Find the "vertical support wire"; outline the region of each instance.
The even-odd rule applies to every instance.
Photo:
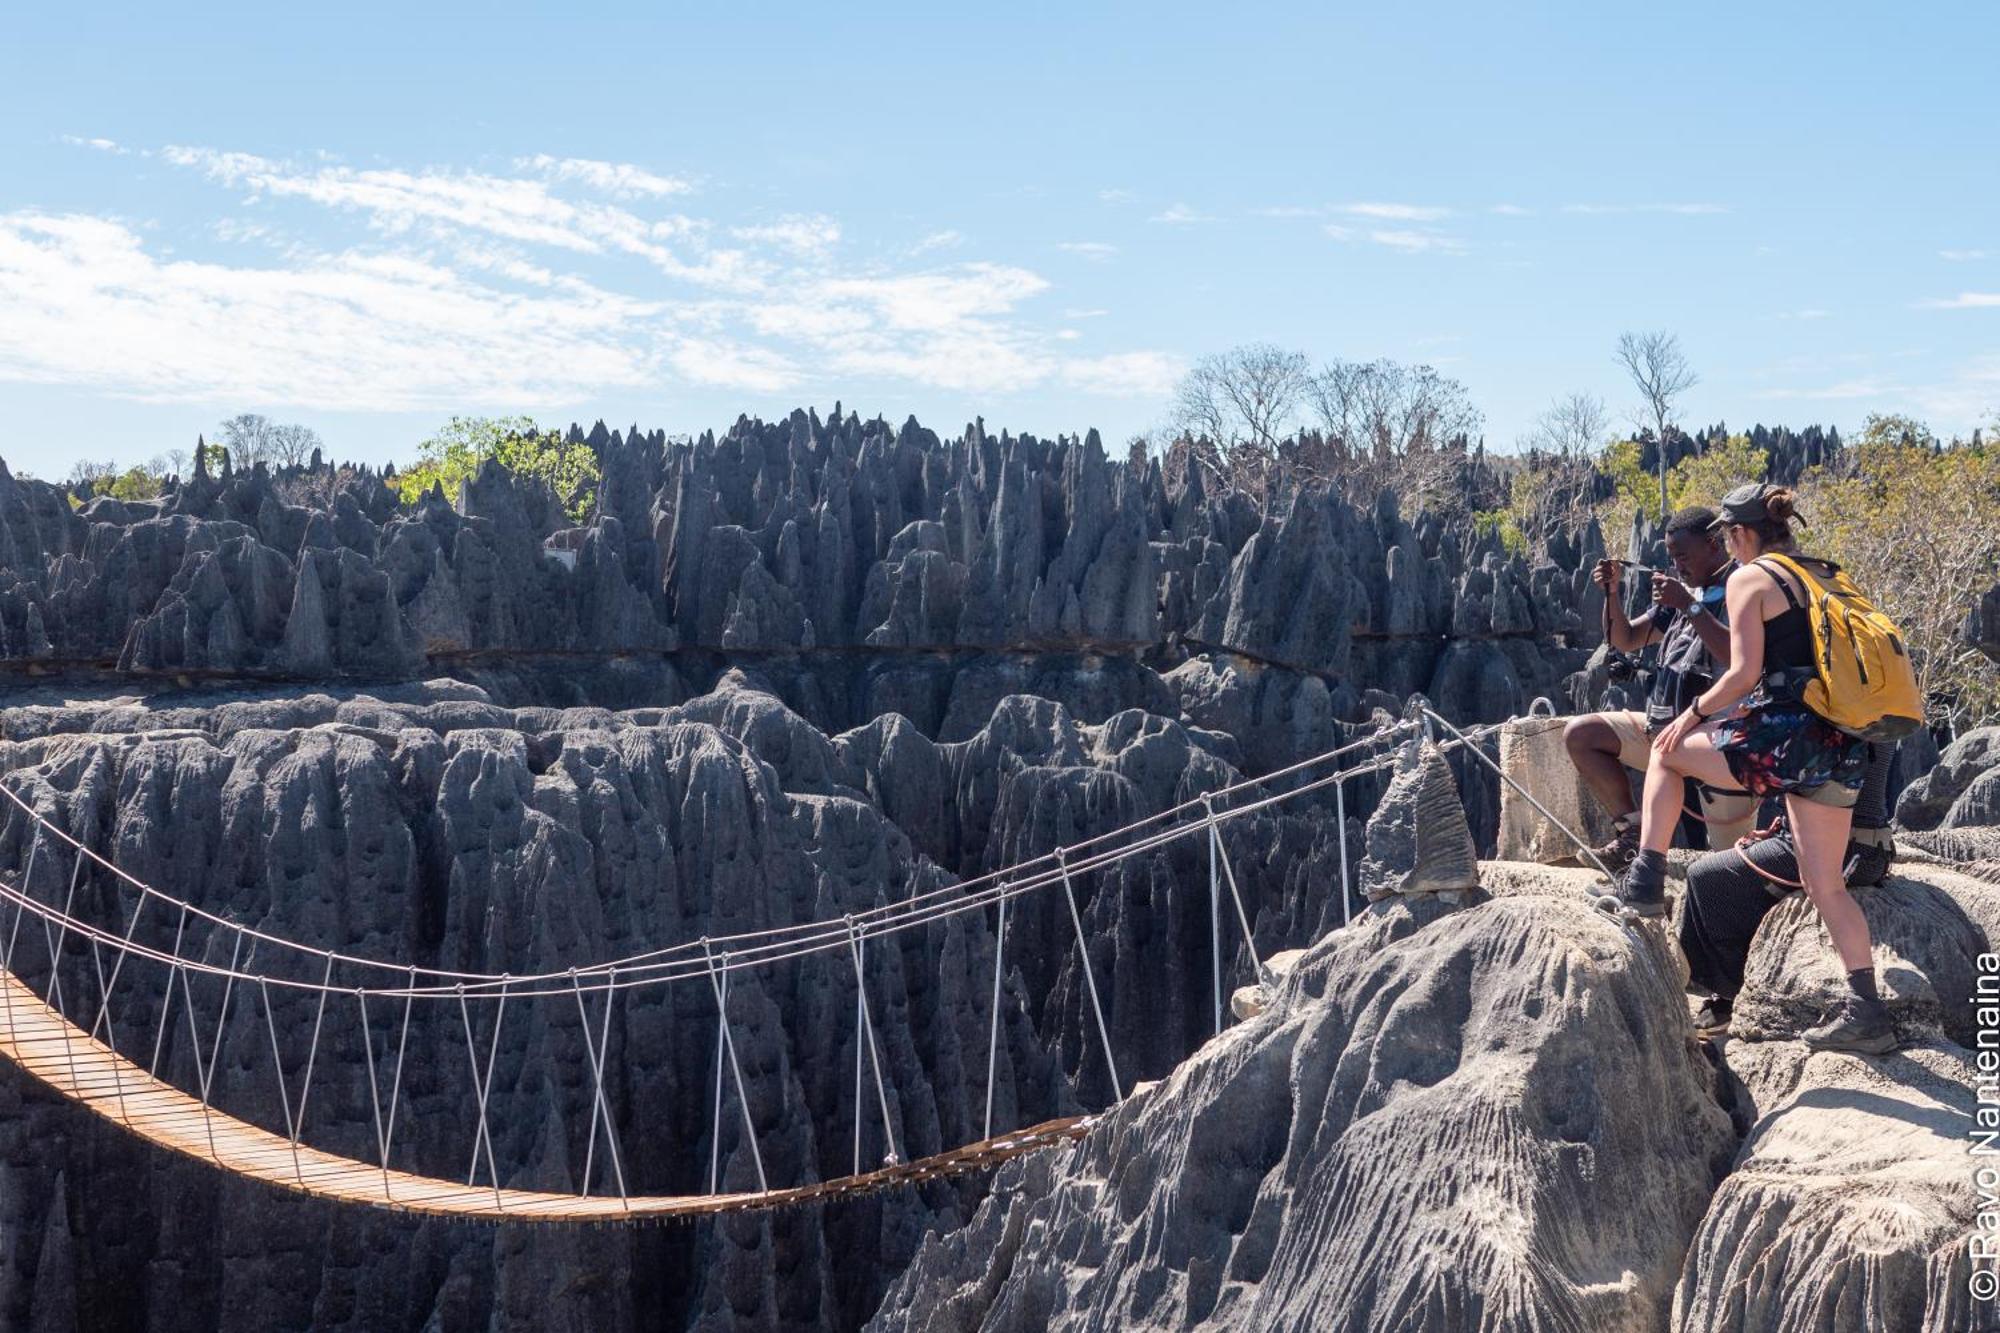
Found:
[[[716,1044],[714,1096],[712,1123],[709,1194],[717,1194],[719,1187],[719,1153],[724,1073],[728,1035],[726,1014],[729,977],[726,971],[721,975],[718,997],[718,1022]],[[858,1084],[859,1067],[857,1062],[857,1103],[859,1098]]]
[[[121,1121],[130,1124],[123,1090],[122,1067],[125,1061],[118,1056],[115,1038],[115,1025],[110,1017],[110,993],[101,959],[101,950],[94,936],[91,941],[92,961],[102,996],[98,1020],[105,1025],[107,1048],[113,1057],[111,1065]],[[97,1024],[93,1024],[92,1034],[86,1036],[86,1041],[93,1038]],[[112,975],[115,980],[115,966]]]
[[[199,1033],[195,1023],[195,1012],[185,968],[180,969],[183,983],[200,1087],[204,1126],[210,1146],[211,1157],[220,1165],[214,1138],[210,1097],[213,1074],[226,1028],[226,1021],[244,939],[243,932],[239,928],[235,934],[229,971],[225,981],[216,1022],[216,1029],[206,1062],[202,1056]]]
[[[1212,991],[1215,1033],[1222,1032],[1222,978],[1220,908],[1220,893],[1217,861],[1219,844],[1212,798],[1205,794],[1202,799],[1206,812],[1209,858],[1210,920],[1212,943]]]
[[[408,982],[397,1050],[388,1120],[383,1145],[383,1157],[385,1172],[393,1141],[396,1126],[402,1077],[415,988],[417,984],[416,970],[413,964],[408,970]]]
[[[1077,941],[1082,969],[1100,1035],[1115,1102],[1123,1099],[1122,1086],[1108,1031],[1108,1026],[1094,977],[1094,972],[1069,869],[1066,863],[1066,849],[1058,847],[1054,854],[1060,872]]]
[[[861,1017],[860,1038],[864,1038],[875,1077],[883,1123],[888,1163],[893,1164],[900,1160],[897,1153],[884,1076],[871,1020],[866,1003],[863,958],[864,943],[850,916],[850,947],[854,962]],[[857,1127],[857,1156],[858,1151],[860,1107],[857,1099],[856,1113]]]
[[[1340,878],[1342,894],[1342,905],[1343,927],[1352,923],[1352,903],[1348,857],[1347,825],[1344,794],[1346,779],[1344,775],[1335,784],[1336,813],[1338,828],[1338,850],[1340,862]]]
[[[284,1114],[294,1168],[295,1180],[303,1187],[303,1180],[298,1143],[298,1129],[291,1110],[289,1091],[276,1032],[272,1003],[267,981],[260,977],[258,983],[267,1022],[267,1028],[273,1055],[274,1069],[281,1095],[281,1108]]]
[[[387,1161],[387,1147],[383,1132],[371,1028],[368,1017],[365,988],[356,987],[354,991],[360,1013],[370,1093],[370,1104],[378,1146],[385,1199],[393,1197],[390,1188]]]
[[[733,1073],[746,1132],[750,1143],[759,1180],[760,1192],[769,1193],[769,1187],[764,1165],[747,1096],[747,1091],[723,1004],[723,993],[717,980],[716,959],[710,954],[708,940],[704,936],[702,943],[712,989],[724,1014],[723,1031],[724,1043]],[[721,956],[722,968],[725,976],[729,966],[731,954],[725,953]]]
[[[483,1075],[476,1051],[463,982],[458,984],[457,993],[477,1099],[478,1121],[467,1178],[467,1186],[475,1184],[482,1144],[484,1149],[497,1211],[504,1211],[504,1201],[494,1156],[488,1117],[488,1108],[500,1029],[503,1022],[510,976],[502,979],[485,1070]]]
[[[993,1118],[997,1068],[997,1052],[1001,1013],[1002,983],[1004,960],[1004,936],[1006,923],[1009,886],[1004,886],[998,901],[998,918],[994,938],[994,962],[986,1088],[986,1100],[983,1139],[991,1139],[993,1134]]]
[[[63,921],[52,936],[47,918],[41,918],[42,928],[51,959],[51,1000],[59,1015],[67,1018],[66,1007],[62,996],[60,966],[62,946],[66,943],[67,921],[70,916],[85,862],[83,851],[79,848],[75,854],[75,864],[62,911]]]
[[[331,990],[331,981],[334,965],[334,955],[328,951],[322,981],[319,986],[315,1017],[306,1066],[302,1081],[299,1104],[292,1139],[292,1147],[296,1149],[303,1131],[327,1000]]]
[[[0,951],[0,971],[11,977],[15,944],[26,902],[32,893],[32,878],[40,846],[42,829],[38,820],[34,826],[30,850],[20,882],[20,896],[14,904],[14,915],[4,949]],[[15,1037],[12,989],[7,992],[7,1022],[10,1041]]]
[[[110,989],[116,985],[129,952],[139,919],[149,898],[148,894],[141,892],[123,936],[125,947],[119,950],[107,983],[102,983],[103,998],[98,1017],[86,1035],[95,1038],[99,1023],[109,1023],[108,1013]],[[93,951],[97,941],[93,938]]]
[[[1252,930],[1231,861],[1223,844],[1218,830],[1216,834],[1219,860],[1252,963],[1254,972],[1260,982],[1268,985],[1273,980],[1258,955]]]
[[[861,1175],[863,1072],[863,1034],[867,1021],[864,992],[857,963],[856,990],[854,1113],[853,1160],[851,1175]],[[851,914],[847,919],[850,935],[850,946],[855,929]]]
[[[608,1150],[621,1200],[626,1200],[627,1194],[615,1137],[615,1128],[603,1088],[603,1072],[608,1049],[608,1034],[611,1012],[616,994],[615,980],[616,970],[615,966],[609,970],[605,992],[605,1004],[599,1040],[593,1042],[577,969],[570,969],[570,976],[577,1003],[593,1080],[593,1105],[582,1192],[587,1198],[594,1160],[594,1150],[600,1113],[604,1124]]]
[[[170,957],[172,961],[163,994],[156,1041],[148,1072],[157,1078],[164,1039],[171,1011],[174,981],[179,977],[181,970],[179,959],[190,908],[184,903],[181,910]]]

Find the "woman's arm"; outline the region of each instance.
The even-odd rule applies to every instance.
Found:
[[[1746,568],[1732,575],[1726,587],[1730,642],[1728,666],[1722,676],[1694,702],[1694,709],[1705,718],[1716,716],[1737,704],[1754,689],[1763,676],[1765,628],[1763,602],[1771,576],[1760,571],[1754,574]]]
[[[1730,641],[1728,666],[1723,675],[1655,738],[1654,749],[1663,754],[1678,747],[1689,734],[1740,701],[1754,689],[1763,675],[1765,629],[1763,602],[1769,575],[1751,575],[1746,567],[1731,576],[1726,588]]]

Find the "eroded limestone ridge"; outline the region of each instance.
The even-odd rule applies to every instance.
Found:
[[[1490,1333],[1736,1333],[1746,1329],[1955,1330],[1986,1327],[1969,1291],[1974,1198],[1965,1135],[1975,1105],[1969,1024],[1973,959],[2000,929],[2000,890],[1937,868],[1857,894],[1888,956],[1889,999],[1908,1047],[1881,1059],[1810,1051],[1795,1039],[1839,983],[1809,905],[1797,898],[1772,914],[1753,945],[1741,1036],[1705,1050],[1690,1030],[1681,958],[1658,926],[1627,927],[1589,907],[1585,872],[1488,862],[1479,893],[1455,909],[1442,893],[1390,896],[1303,953],[1261,1014],[1211,1043],[1159,1085],[1139,1090],[1074,1147],[1009,1164],[966,1227],[930,1236],[870,1327],[948,1333],[1120,1327]]]
[[[268,674],[296,679],[415,679],[440,659],[499,654],[646,654],[675,648],[746,654],[833,648],[889,650],[1134,651],[1203,644],[1343,682],[1345,713],[1368,688],[1396,698],[1420,689],[1458,716],[1497,719],[1577,667],[1597,631],[1587,565],[1603,547],[1595,531],[1518,556],[1463,521],[1400,512],[1393,497],[1343,497],[1286,482],[1259,501],[1197,468],[1170,476],[1158,461],[1108,458],[1095,433],[1050,441],[971,428],[949,441],[909,420],[900,428],[836,411],[828,420],[802,410],[777,423],[742,419],[723,436],[671,442],[659,433],[592,431],[604,473],[590,525],[571,529],[553,495],[489,465],[457,495],[400,506],[377,474],[325,465],[194,476],[147,503],[98,498],[74,512],[59,487],[0,473],[0,663],[103,664],[127,672]]]

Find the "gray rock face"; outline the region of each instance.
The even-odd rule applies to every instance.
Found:
[[[1285,983],[1271,1012],[1210,1044],[1159,1087],[1120,1106],[1076,1148],[1011,1164],[964,1230],[930,1237],[871,1327],[934,1330],[1150,1327],[1297,1329],[1659,1329],[1669,1308],[1685,1247],[1736,1140],[1714,1098],[1709,1067],[1685,1040],[1680,978],[1655,937],[1618,930],[1565,884],[1530,889],[1519,883],[1479,906],[1452,912],[1430,897],[1375,906],[1353,927],[1315,944]]]
[[[1073,844],[1239,779],[1226,740],[1135,709],[1090,724],[1038,696],[1005,697],[965,740],[938,743],[894,715],[828,738],[745,673],[726,674],[714,691],[668,708],[509,708],[458,684],[46,701],[6,711],[0,775],[141,878],[251,927],[372,957],[516,975],[722,933],[840,915]],[[776,1213],[677,1231],[578,1236],[466,1230],[274,1196],[192,1163],[165,1160],[9,1071],[1,1075],[0,1311],[23,1326],[76,1302],[82,1323],[173,1329],[511,1320],[574,1327],[858,1327],[928,1227],[957,1225],[984,1189],[978,1177],[819,1212]],[[1048,893],[1018,901],[1008,920],[996,1123],[1021,1125],[1110,1098],[1081,967],[1094,969],[1125,1080],[1161,1077],[1212,1031],[1206,864],[1198,838],[1075,879],[1090,950],[1077,950],[1065,905]],[[899,1152],[914,1157],[981,1136],[993,947],[990,914],[970,914],[869,949],[869,982]],[[852,1170],[854,978],[844,961],[819,959],[737,979],[730,1003],[760,1148],[773,1181],[818,1179]],[[713,1119],[714,1001],[700,985],[636,993],[613,1014],[610,1063],[622,1162],[636,1189],[699,1191],[716,1151],[727,1188],[756,1178],[739,1118]],[[585,1166],[588,1092],[574,1007],[520,1002],[502,1029],[492,1115],[506,1184],[576,1189]],[[1309,797],[1224,831],[1260,955],[1305,942],[1339,919],[1333,827]],[[456,1014],[415,1017],[396,1164],[449,1176],[463,1170],[472,1107]],[[373,1158],[357,1014],[335,1012],[309,1138],[332,1151]],[[283,1126],[260,1012],[248,1006],[224,1028],[216,1097],[247,1118]],[[154,1030],[160,983],[137,966],[118,983],[117,1014],[130,1033]],[[121,926],[130,907],[110,880],[84,877],[84,911]],[[287,1050],[303,1049],[315,1015],[280,991],[274,1018]],[[30,848],[24,820],[0,823],[0,863],[18,871]],[[175,1015],[162,1068],[186,1087],[195,1075]],[[42,858],[32,889],[60,902],[68,865]],[[95,994],[89,954],[69,949],[65,990]],[[1224,986],[1253,978],[1248,950],[1230,933]],[[871,1087],[862,1116],[868,1161],[885,1150]],[[175,923],[146,919],[140,938],[167,950]],[[228,953],[227,934],[197,934],[187,948]],[[142,1274],[178,1272],[173,1300]],[[41,982],[47,959],[22,954],[23,973]],[[608,1189],[601,1142],[593,1176]]]
[[[1491,721],[1556,688],[1582,661],[1590,636],[1576,610],[1592,546],[1559,541],[1527,560],[1502,552],[1494,538],[1423,515],[1406,522],[1389,497],[1367,508],[1287,481],[1262,505],[1147,464],[1107,458],[1098,439],[989,435],[977,423],[951,442],[919,427],[800,412],[781,422],[740,421],[726,436],[671,443],[658,433],[583,432],[605,473],[591,525],[572,530],[553,496],[488,462],[454,507],[436,492],[405,508],[375,473],[329,465],[195,477],[145,505],[98,499],[74,513],[57,487],[0,473],[0,664],[114,665],[119,672],[409,680],[472,656],[539,654],[618,655],[693,648],[734,655],[827,649],[1165,654],[1170,668],[1194,645],[1228,651],[1284,678],[1283,693],[1330,692],[1300,705],[1356,722],[1362,689],[1428,693],[1456,717]],[[1326,723],[1302,713],[1289,726],[1302,735]]]
[[[1393,781],[1366,825],[1367,855],[1360,868],[1363,894],[1372,901],[1398,894],[1471,892],[1479,887],[1477,852],[1451,769],[1442,752],[1428,741],[1409,744]]]

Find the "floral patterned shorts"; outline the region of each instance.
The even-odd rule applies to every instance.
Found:
[[[1758,797],[1792,793],[1830,805],[1852,806],[1863,782],[1868,760],[1868,742],[1845,734],[1798,703],[1754,702],[1752,707],[1719,723],[1713,740],[1737,781]]]

